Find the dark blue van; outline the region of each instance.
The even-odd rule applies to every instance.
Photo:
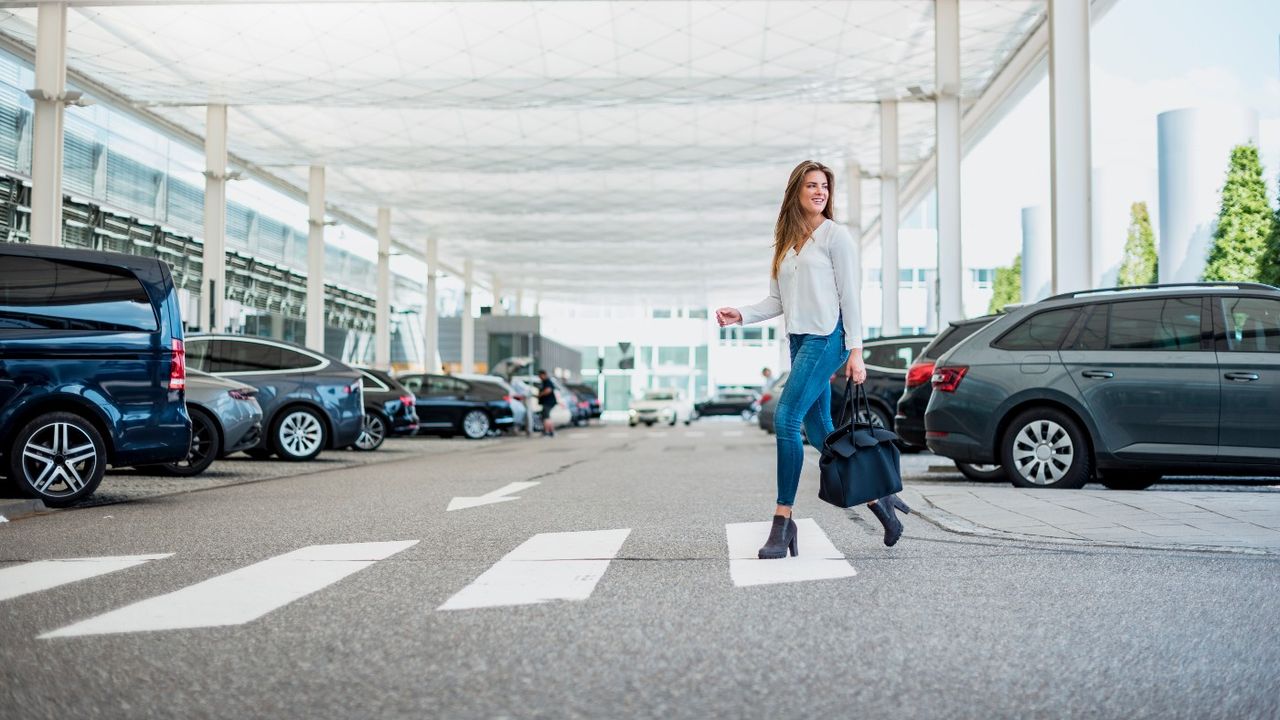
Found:
[[[0,242],[0,470],[20,492],[55,507],[70,505],[95,491],[107,467],[164,463],[182,460],[188,452],[192,425],[185,406],[185,349],[177,294],[168,266],[160,260],[121,254]]]

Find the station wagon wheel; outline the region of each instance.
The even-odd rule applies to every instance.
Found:
[[[1006,475],[1003,469],[1000,465],[990,464],[974,464],[957,461],[955,463],[958,470],[967,478],[974,481],[984,482],[989,481],[997,481],[1006,479]]]
[[[375,451],[383,444],[387,434],[388,423],[385,417],[379,411],[366,410],[363,423],[362,431],[352,447],[361,451]]]
[[[1089,480],[1091,463],[1090,452],[1084,436],[1075,420],[1058,410],[1051,408],[1034,408],[1018,415],[1006,428],[1002,442],[1002,458],[1005,475],[1015,486],[1027,488],[1059,488],[1074,489],[1083,487]]]
[[[9,475],[23,493],[41,500],[49,507],[65,507],[94,492],[101,481],[106,467],[105,447],[100,434],[93,425],[80,416],[65,411],[40,415],[18,432],[8,452]]]
[[[471,410],[463,417],[462,424],[462,432],[470,439],[480,439],[486,437],[490,431],[491,425],[488,415],[483,410]]]
[[[183,460],[158,466],[162,473],[186,477],[198,475],[210,466],[216,458],[221,448],[221,436],[216,423],[207,413],[189,406],[189,411],[192,422],[192,433],[188,455]]]
[[[319,455],[325,444],[326,434],[324,423],[314,410],[303,407],[294,407],[282,411],[273,423],[272,442],[277,455],[283,459],[293,461],[303,461],[312,459]]]

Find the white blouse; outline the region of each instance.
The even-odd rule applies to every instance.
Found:
[[[849,350],[862,347],[863,331],[859,309],[860,292],[858,248],[846,227],[828,219],[814,231],[813,236],[798,252],[790,251],[783,260],[777,278],[771,278],[768,297],[757,303],[737,308],[746,324],[759,322],[783,315],[787,333],[825,335],[834,332],[838,319],[843,316],[845,348]]]

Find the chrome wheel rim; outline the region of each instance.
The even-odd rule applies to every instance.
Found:
[[[1000,465],[990,464],[969,464],[969,467],[975,471],[984,473],[993,472],[999,469]]]
[[[463,424],[463,428],[466,435],[471,438],[476,439],[483,437],[488,433],[489,427],[489,422],[487,417],[482,411],[471,411],[464,417]]]
[[[354,444],[362,450],[371,450],[377,448],[383,441],[386,432],[385,425],[380,417],[375,414],[365,414],[361,433]]]
[[[281,447],[291,455],[300,457],[308,455],[319,450],[323,435],[323,428],[319,420],[311,412],[301,411],[288,414],[280,425],[279,436]]]
[[[97,470],[99,461],[98,452],[92,440],[82,429],[71,423],[59,422],[43,426],[30,436],[22,450],[22,466],[27,481],[31,488],[42,496],[55,498],[71,496],[84,489]]]
[[[1050,420],[1036,420],[1024,426],[1015,436],[1012,451],[1012,457],[1015,469],[1027,482],[1037,485],[1051,485],[1063,479],[1074,463],[1074,446],[1069,435],[1062,426]]]

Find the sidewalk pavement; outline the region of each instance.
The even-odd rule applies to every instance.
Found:
[[[924,516],[949,530],[965,533],[1051,540],[1079,541],[1124,546],[1223,550],[1251,553],[1280,553],[1280,492],[1200,492],[1190,491],[1036,490],[1007,487],[931,487],[921,484],[908,484],[903,497]]]

